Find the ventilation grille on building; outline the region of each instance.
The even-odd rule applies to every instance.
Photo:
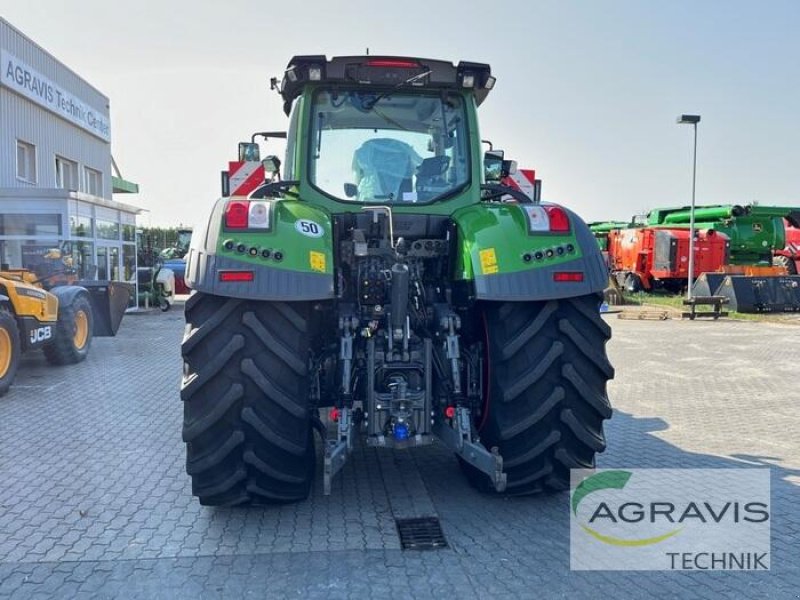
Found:
[[[442,532],[438,518],[434,517],[427,517],[423,518],[395,519],[401,543],[403,549],[411,549],[416,550],[446,548],[447,542]]]

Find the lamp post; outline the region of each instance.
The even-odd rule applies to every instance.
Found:
[[[693,169],[692,172],[692,195],[690,213],[689,242],[688,274],[687,281],[687,299],[692,300],[692,288],[694,276],[694,253],[695,231],[695,205],[697,150],[697,125],[701,118],[699,115],[691,115],[685,114],[678,117],[677,124],[693,124],[694,134]]]

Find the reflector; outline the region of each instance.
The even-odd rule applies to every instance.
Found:
[[[582,282],[584,278],[583,272],[556,272],[552,275],[555,282]]]
[[[254,279],[254,271],[219,271],[219,280],[222,282],[252,282]]]

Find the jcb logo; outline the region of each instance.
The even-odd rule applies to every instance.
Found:
[[[52,330],[50,326],[46,326],[33,329],[30,333],[30,340],[31,344],[35,344],[49,340],[52,336]]]

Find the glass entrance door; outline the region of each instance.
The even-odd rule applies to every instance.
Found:
[[[120,281],[122,275],[120,262],[121,254],[120,247],[111,245],[102,245],[98,244],[97,249],[97,280],[111,280]]]

